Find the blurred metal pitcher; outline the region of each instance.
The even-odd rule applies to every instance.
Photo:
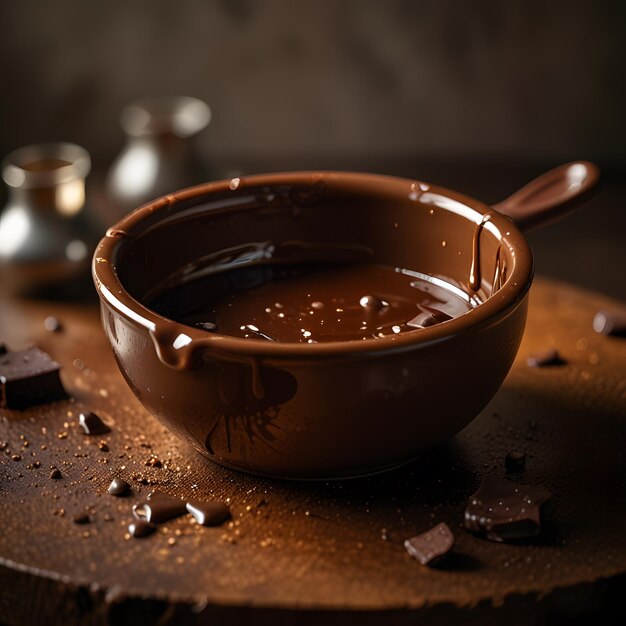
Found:
[[[3,288],[26,295],[62,295],[88,276],[91,255],[103,229],[85,207],[85,179],[91,168],[90,156],[84,148],[71,143],[52,143],[23,147],[7,155],[2,164],[2,177],[8,188],[8,202],[0,214],[0,281]]]
[[[195,98],[178,96],[158,96],[136,101],[127,106],[121,113],[121,125],[127,136],[126,145],[111,167],[107,180],[107,189],[110,200],[119,213],[118,217],[156,197],[204,181],[207,177],[195,152],[192,139],[209,124],[211,113],[209,107],[202,101]]]

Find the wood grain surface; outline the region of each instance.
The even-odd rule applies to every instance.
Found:
[[[621,604],[626,587],[626,340],[594,334],[590,323],[597,308],[616,305],[602,296],[538,278],[532,290],[527,330],[517,359],[503,387],[482,414],[448,445],[397,471],[364,479],[323,483],[291,483],[254,478],[212,465],[167,432],[132,396],[115,364],[103,334],[96,305],[17,301],[4,297],[0,302],[0,339],[16,350],[34,342],[63,365],[62,378],[73,398],[17,412],[0,408],[0,440],[7,445],[0,457],[0,623],[11,624],[414,624],[499,623],[506,616],[509,624],[584,623],[588,618],[625,619]],[[526,470],[512,479],[546,486],[552,493],[553,539],[529,545],[504,545],[481,540],[461,528],[464,505],[486,474],[504,475],[504,458],[511,449],[527,453]],[[230,503],[234,519],[220,528],[201,528],[188,516],[163,524],[153,536],[131,540],[125,535],[133,504],[155,487],[183,498],[214,498]],[[402,541],[444,520],[456,534],[455,554],[445,569],[425,569],[405,552]],[[112,426],[112,432],[101,437],[86,437],[78,425],[78,413],[85,408],[97,412]],[[525,365],[530,353],[556,346],[568,363],[561,367],[536,369]],[[128,479],[134,492],[126,498],[114,498],[105,491],[115,475]],[[64,324],[62,333],[47,332],[42,321],[53,314]],[[88,511],[90,524],[75,524],[72,517]],[[51,466],[60,467],[63,479],[50,479]],[[161,467],[150,466],[150,458],[159,458]]]

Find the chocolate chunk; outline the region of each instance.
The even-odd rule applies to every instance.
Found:
[[[452,317],[441,311],[435,309],[431,309],[417,305],[421,312],[407,323],[407,326],[418,328],[423,328],[432,326],[446,321],[452,319]]]
[[[595,315],[592,324],[594,331],[600,334],[622,337],[626,337],[626,312],[611,310],[600,310]]]
[[[85,513],[84,513],[76,515],[73,519],[74,524],[85,524],[90,523],[90,516]]]
[[[404,543],[405,548],[410,555],[419,561],[422,565],[435,566],[443,560],[453,547],[454,543],[454,535],[446,523],[441,523],[430,530],[406,540]]]
[[[149,494],[146,501],[137,504],[133,506],[133,514],[139,519],[145,519],[146,521],[158,524],[185,514],[187,511],[184,501],[159,491],[154,491]]]
[[[530,486],[517,484],[501,478],[490,476],[485,479],[476,493],[471,497],[464,516],[464,527],[469,531],[489,540],[499,542],[513,542],[538,536],[541,531],[541,508],[550,497],[550,493],[542,486]]]
[[[47,316],[44,321],[44,327],[47,331],[57,333],[62,332],[63,326],[57,318],[53,316]]]
[[[186,509],[196,520],[200,525],[207,526],[217,526],[229,519],[231,515],[230,510],[227,506],[221,503],[212,501],[191,501],[186,503]]]
[[[79,423],[86,435],[97,436],[110,432],[110,428],[103,421],[98,415],[92,412],[88,411],[79,413]]]
[[[60,365],[51,359],[49,355],[34,347],[22,351],[8,352],[0,356],[0,407],[12,409],[23,409],[38,404],[67,398],[67,394],[64,389],[59,376]]]
[[[115,477],[108,488],[108,493],[114,496],[123,496],[129,493],[130,489],[130,484],[126,481],[120,478]]]
[[[56,479],[60,479],[62,478],[62,474],[60,470],[57,468],[53,468],[50,474],[50,478],[56,480]]]
[[[533,367],[543,367],[560,366],[566,364],[566,362],[560,355],[556,349],[551,349],[532,356],[527,359],[528,366]]]
[[[131,536],[137,538],[142,538],[152,534],[156,529],[156,525],[147,521],[141,519],[130,523],[128,527],[128,531]]]
[[[506,471],[511,473],[518,472],[522,471],[525,467],[526,458],[526,454],[516,451],[512,451],[507,454],[505,461],[505,467]]]

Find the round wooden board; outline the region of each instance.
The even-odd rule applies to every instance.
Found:
[[[626,340],[594,334],[590,323],[597,309],[616,305],[602,296],[538,278],[533,288],[526,334],[514,367],[498,394],[477,419],[446,446],[399,470],[366,479],[324,483],[291,483],[259,479],[214,466],[171,435],[139,405],[121,377],[102,332],[96,306],[25,302],[4,298],[0,303],[0,338],[14,350],[34,342],[63,365],[62,379],[74,398],[21,411],[0,410],[0,440],[8,444],[0,460],[0,624],[115,623],[330,624],[499,623],[506,615],[510,624],[532,624],[558,618],[617,617],[626,585]],[[504,475],[504,458],[511,449],[528,453],[526,470],[511,479],[528,484],[544,484],[552,493],[555,540],[533,545],[504,545],[475,538],[461,528],[464,505],[486,474]],[[230,502],[234,521],[219,528],[200,528],[188,515],[160,526],[156,534],[144,539],[125,538],[133,504],[155,487],[182,498],[213,498]],[[406,554],[402,541],[442,521],[447,522],[456,534],[455,556],[445,569],[426,569]],[[112,424],[112,432],[102,437],[85,437],[76,420],[81,409],[92,409]],[[565,366],[538,369],[525,366],[528,355],[555,346],[567,361]],[[133,484],[133,495],[114,499],[105,489],[118,474]],[[42,320],[54,314],[65,326],[59,334],[45,331]],[[72,523],[73,516],[87,509],[93,521],[85,526]],[[50,467],[59,466],[64,478],[51,480]],[[161,460],[162,468],[145,465],[152,455]],[[98,449],[104,439],[110,451]]]

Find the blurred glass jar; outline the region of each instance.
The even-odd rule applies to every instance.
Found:
[[[111,167],[107,179],[107,192],[112,202],[122,215],[148,201],[157,197],[206,180],[206,174],[194,148],[193,138],[209,124],[211,116],[210,108],[200,99],[178,96],[160,96],[137,100],[126,107],[122,112],[120,121],[127,138],[126,145]]]
[[[23,147],[7,155],[2,164],[2,177],[8,188],[8,202],[0,214],[0,271],[2,287],[24,295],[60,296],[76,293],[79,286],[87,283],[92,252],[102,232],[102,227],[87,210],[85,204],[85,179],[90,170],[91,162],[88,152],[78,145],[67,143],[52,143]]]

